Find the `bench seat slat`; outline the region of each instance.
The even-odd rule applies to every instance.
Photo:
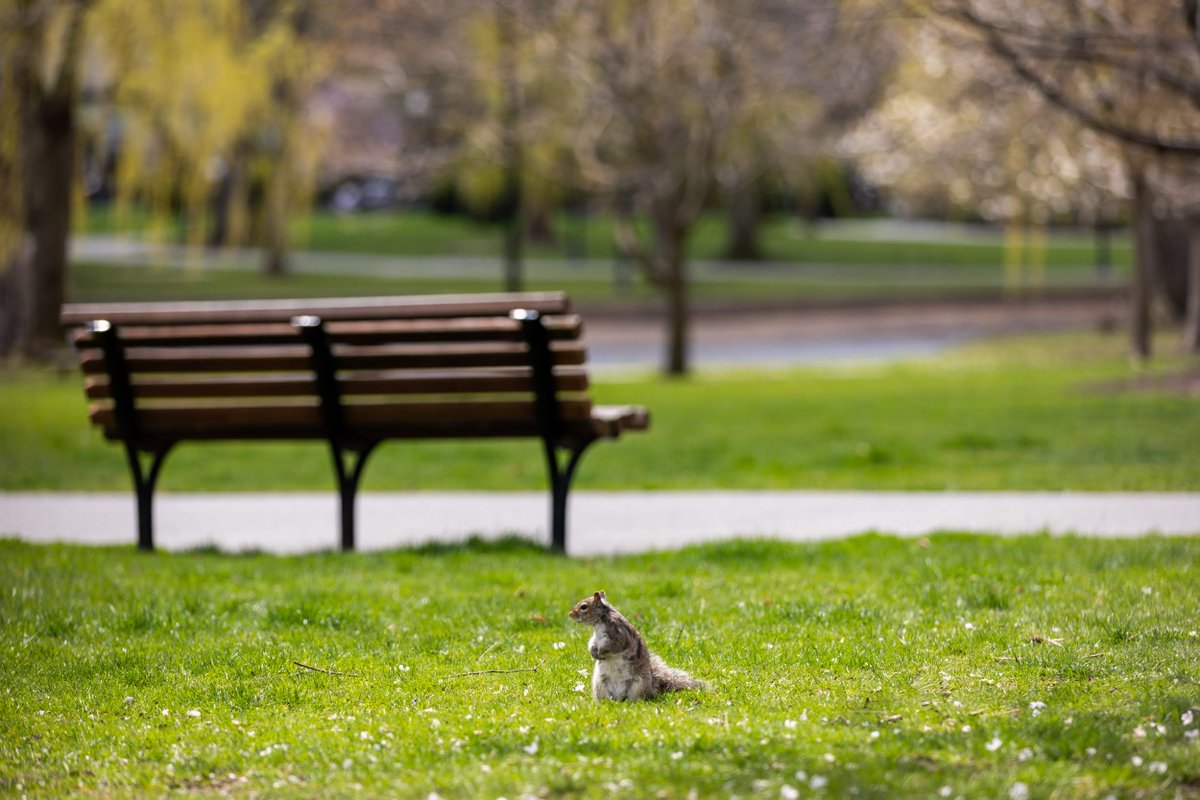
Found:
[[[524,342],[524,336],[519,322],[505,317],[404,320],[384,320],[331,322],[325,327],[332,344],[372,344],[450,342]],[[131,326],[120,328],[121,339],[127,347],[185,347],[227,345],[288,345],[302,341],[300,334],[289,322],[261,322],[256,323]],[[582,331],[581,319],[575,315],[542,317],[551,341],[579,339]],[[97,346],[96,336],[84,327],[75,331],[73,341],[77,348],[83,349]]]
[[[170,325],[277,321],[287,323],[295,315],[316,315],[328,322],[336,320],[401,319],[445,317],[505,316],[510,310],[519,308],[536,310],[543,314],[564,314],[570,310],[566,294],[559,292],[530,292],[508,294],[370,297],[305,300],[193,301],[156,303],[100,304],[69,304],[64,306],[60,319],[61,324],[67,327],[81,326],[93,320],[105,319],[116,325]]]
[[[175,435],[187,438],[257,438],[263,436],[304,434],[299,438],[320,438],[325,435],[319,407],[314,404],[217,405],[139,408],[140,432],[149,437]],[[528,425],[532,431],[537,429],[536,403],[530,401],[441,401],[347,404],[343,408],[347,433],[352,436],[367,430],[383,435],[391,426],[404,431],[425,428],[436,430],[464,427],[475,433],[493,426],[501,432]],[[559,403],[564,422],[570,424],[591,420],[591,403],[586,400],[565,400]],[[94,406],[89,410],[92,421],[103,428],[110,437],[116,434],[116,413],[108,406]]]
[[[509,369],[347,373],[339,379],[339,391],[343,397],[378,395],[533,393],[534,385],[530,368]],[[181,377],[138,377],[132,383],[135,396],[141,399],[288,397],[312,397],[316,395],[315,381],[309,372],[289,375],[228,375],[187,378]],[[565,393],[582,393],[588,389],[587,374],[582,368],[569,366],[556,369],[556,390]],[[111,391],[106,379],[91,376],[84,382],[87,398],[95,400],[111,398]]]
[[[275,347],[191,348],[183,358],[179,350],[168,348],[131,348],[125,353],[129,373],[258,372],[303,371],[312,367],[309,349],[303,345]],[[344,370],[421,369],[524,366],[530,360],[524,346],[517,344],[489,343],[477,345],[450,344],[445,346],[401,345],[372,348],[338,347],[334,352],[336,368]],[[550,346],[554,365],[582,365],[586,358],[585,348],[580,342],[555,342]],[[96,349],[80,352],[81,369],[88,375],[106,374],[103,354]]]

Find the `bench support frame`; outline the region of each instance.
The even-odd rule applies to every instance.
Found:
[[[88,328],[95,337],[105,355],[110,389],[119,434],[124,446],[135,490],[138,525],[138,548],[147,551],[153,550],[153,496],[163,463],[171,448],[169,443],[155,450],[148,451],[151,458],[148,466],[143,466],[141,453],[136,444],[140,434],[135,405],[134,394],[125,358],[125,349],[116,327],[104,319],[89,323]]]
[[[572,481],[579,462],[586,450],[597,438],[565,441],[562,434],[563,429],[548,334],[537,310],[518,309],[510,313],[511,318],[520,322],[530,353],[540,433],[546,460],[551,492],[551,545],[557,552],[566,553],[567,500]],[[559,448],[567,450],[565,463],[560,461]]]
[[[313,315],[295,316],[291,321],[310,347],[322,419],[325,427],[339,492],[341,535],[341,550],[352,551],[355,547],[356,515],[356,497],[367,460],[380,442],[372,441],[358,447],[351,447],[345,432],[345,421],[336,371],[328,336],[321,319]]]

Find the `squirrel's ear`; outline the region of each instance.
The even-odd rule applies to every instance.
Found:
[[[594,602],[598,603],[603,600],[605,596],[603,591],[598,591],[594,593],[593,600]]]
[[[601,600],[606,600],[606,595],[604,590],[600,590],[597,594],[597,598]]]

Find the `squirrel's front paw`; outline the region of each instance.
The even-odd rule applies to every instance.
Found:
[[[588,649],[591,656],[594,660],[599,660],[601,656],[599,649],[594,645],[590,645]]]

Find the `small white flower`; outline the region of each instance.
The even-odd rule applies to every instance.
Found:
[[[1029,796],[1029,788],[1024,782],[1016,782],[1010,787],[1009,794],[1010,800],[1026,800]]]
[[[878,730],[870,732],[869,739],[871,740],[875,740],[879,738],[881,734]]]
[[[1131,758],[1131,764],[1135,767],[1140,767],[1143,765],[1144,761],[1142,757],[1136,755]]]
[[[1018,761],[1023,762],[1027,761],[1033,757],[1033,751],[1029,748],[1024,748],[1018,752]]]
[[[1189,726],[1193,724],[1194,720],[1194,714],[1192,709],[1188,709],[1181,714],[1181,723],[1185,726]]]
[[[1161,736],[1166,734],[1166,729],[1164,725],[1158,723],[1154,723],[1152,727],[1157,734]]]
[[[187,717],[197,718],[201,716],[201,712],[197,709],[190,709],[187,713]]]
[[[783,722],[785,729],[790,729],[788,730],[796,729],[798,724],[796,720],[787,719]]]
[[[975,626],[971,622],[967,622],[964,624],[964,628],[969,631],[974,630],[975,630]]]
[[[552,648],[555,650],[560,650],[566,648],[566,643],[561,641],[553,643]]]
[[[1141,739],[1146,737],[1146,733],[1145,728],[1139,725],[1133,731],[1133,737]]]
[[[1167,764],[1164,762],[1160,762],[1156,761],[1149,764],[1147,768],[1150,773],[1155,774],[1165,774],[1167,770]]]
[[[528,745],[523,747],[524,752],[530,755],[536,755],[539,749],[539,741],[536,737],[532,743]]]
[[[825,788],[828,784],[828,780],[825,776],[819,775],[814,775],[811,779],[809,783],[811,789],[818,790]]]
[[[165,717],[170,715],[169,709],[165,709],[165,708],[161,710],[161,714]]]
[[[806,782],[808,779],[807,773],[803,770],[800,770],[795,773],[795,779],[800,782]]]
[[[1150,587],[1143,587],[1142,590],[1143,595],[1149,596],[1153,593],[1153,589]]]
[[[950,797],[953,791],[951,786],[947,785],[943,785],[938,791],[938,795],[943,798]]]
[[[970,733],[972,729],[973,728],[969,725],[964,724],[961,728],[962,733],[967,734],[965,733]]]
[[[1090,757],[1094,757],[1097,753],[1096,748],[1092,747],[1088,747],[1085,752]]]
[[[578,692],[585,692],[585,685],[582,683],[578,683],[573,686],[573,691]]]
[[[784,800],[797,800],[801,793],[794,787],[784,784],[780,790],[780,797]]]
[[[521,735],[527,734],[530,730],[530,726],[519,726],[518,730]]]
[[[492,773],[492,767],[488,764],[480,764],[480,770],[485,773]]]
[[[990,752],[995,752],[1003,745],[1003,741],[999,737],[995,737],[985,744],[985,749]]]
[[[1194,630],[1190,631],[1189,632],[1189,637],[1190,637],[1194,638],[1198,636],[1198,631]]]
[[[823,757],[825,761],[829,763],[833,763],[837,758],[831,753],[826,753]]]
[[[1194,729],[1190,729],[1192,730],[1185,731],[1184,734],[1187,739],[1193,740],[1197,740],[1198,736],[1200,736],[1200,730]]]
[[[677,751],[670,754],[670,758],[673,760],[679,760],[683,758],[683,751]]]
[[[1032,716],[1039,716],[1040,712],[1047,707],[1046,703],[1039,701],[1031,701],[1029,704],[1029,708],[1032,712]]]

